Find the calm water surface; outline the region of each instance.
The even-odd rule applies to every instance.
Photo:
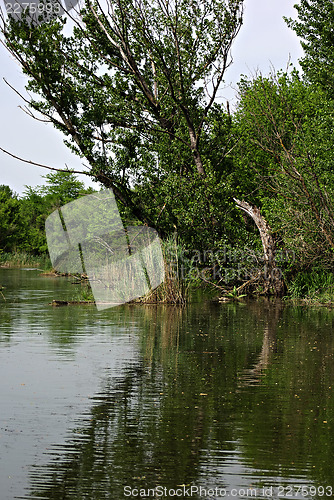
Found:
[[[99,312],[92,306],[73,306],[54,308],[47,304],[53,299],[69,299],[76,293],[76,285],[63,278],[42,277],[38,271],[0,269],[0,284],[5,286],[6,303],[0,296],[0,499],[79,499],[168,498],[286,498],[330,498],[334,480],[334,360],[333,311],[259,302],[218,304],[196,303],[186,308],[126,305]]]

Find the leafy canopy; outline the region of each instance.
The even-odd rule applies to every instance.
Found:
[[[131,215],[163,231],[169,231],[182,220],[188,219],[190,224],[196,221],[184,204],[174,211],[170,200],[174,194],[186,201],[190,192],[202,200],[197,216],[204,223],[206,235],[218,217],[212,210],[212,187],[227,184],[231,165],[228,153],[233,145],[229,123],[222,108],[216,105],[217,96],[227,69],[231,62],[230,49],[242,23],[243,0],[122,0],[108,1],[105,11],[98,2],[88,1],[74,22],[73,33],[66,31],[66,17],[31,29],[23,23],[12,23],[3,27],[7,47],[16,58],[29,78],[29,88],[34,97],[29,100],[30,109],[40,113],[66,136],[66,144],[88,163],[88,172],[106,187],[112,187],[117,198]],[[222,133],[218,136],[217,118],[220,114]],[[216,212],[224,214],[225,208],[221,206]],[[227,195],[221,193],[220,197],[226,199]]]

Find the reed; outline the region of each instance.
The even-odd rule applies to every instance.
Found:
[[[49,257],[47,254],[39,255],[32,255],[25,252],[20,252],[10,253],[0,252],[0,266],[5,267],[17,267],[15,268],[24,267],[33,267],[40,268],[44,270],[52,270],[52,265]]]
[[[165,277],[164,282],[155,289],[151,291],[143,297],[137,299],[133,302],[145,304],[164,304],[185,305],[189,298],[189,292],[190,288],[193,283],[191,270],[192,266],[191,262],[185,258],[186,251],[184,246],[178,241],[176,236],[172,236],[162,242],[162,251],[165,269]]]

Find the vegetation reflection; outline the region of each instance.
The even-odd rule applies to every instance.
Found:
[[[105,378],[101,392],[94,397],[89,419],[79,419],[77,428],[66,446],[57,449],[56,458],[44,467],[34,469],[31,479],[31,492],[35,497],[52,498],[122,498],[125,485],[138,488],[152,488],[158,485],[174,488],[178,485],[201,484],[225,486],[227,480],[223,471],[237,455],[241,468],[250,473],[252,484],[265,485],[274,478],[278,482],[305,480],[319,484],[333,484],[333,402],[332,398],[334,341],[327,326],[334,320],[331,312],[286,308],[279,302],[274,305],[254,303],[244,307],[240,304],[204,305],[182,309],[170,307],[129,307],[127,312],[141,318],[141,360],[129,365],[124,374],[117,379]]]

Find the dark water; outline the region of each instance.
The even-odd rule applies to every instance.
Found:
[[[75,292],[75,286],[65,279],[42,277],[35,271],[0,269],[0,284],[5,286],[6,303],[0,296],[0,499],[74,499],[175,498],[330,498],[334,480],[334,361],[333,312],[325,309],[313,309],[261,302],[217,304],[197,303],[185,308],[126,305],[100,312],[89,306],[49,307],[50,300],[70,298]]]

